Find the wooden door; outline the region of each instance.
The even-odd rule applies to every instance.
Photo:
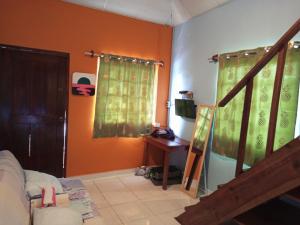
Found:
[[[67,109],[68,75],[68,64],[69,58],[68,54],[39,50],[0,45],[0,114],[0,149],[8,149],[12,151],[25,169],[30,169],[48,173],[60,177],[64,176],[64,142],[65,134],[64,129],[65,117],[65,113]]]

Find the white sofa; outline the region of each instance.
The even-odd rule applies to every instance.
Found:
[[[24,171],[21,166],[17,160],[11,152],[3,149],[0,153],[0,225],[29,225],[33,222],[33,225],[73,225],[82,224],[82,220],[80,214],[70,209],[66,208],[52,207],[40,209],[35,209],[32,222],[31,217],[30,202],[27,196],[25,189],[26,180],[25,176]]]

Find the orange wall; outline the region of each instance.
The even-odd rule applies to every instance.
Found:
[[[172,28],[170,27],[137,20],[109,13],[86,8],[55,0],[0,0],[0,43],[51,50],[61,51],[70,53],[70,84],[71,82],[71,74],[76,71],[81,72],[96,73],[97,60],[84,56],[83,52],[91,49],[102,52],[159,60],[164,60],[165,68],[160,68],[159,73],[157,107],[157,121],[163,125],[167,124],[167,112],[165,104],[168,97],[170,66],[172,34]],[[72,96],[70,92],[69,97],[68,151],[67,162],[67,176],[130,168],[141,165],[143,154],[143,142],[141,138],[106,138],[92,139],[92,128],[95,97]]]

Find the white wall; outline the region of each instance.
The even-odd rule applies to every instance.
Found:
[[[280,37],[300,16],[300,0],[233,0],[227,4],[206,13],[189,21],[182,25],[175,27],[173,39],[173,57],[170,87],[170,99],[172,103],[169,118],[169,125],[175,132],[179,136],[189,140],[191,138],[193,127],[193,120],[188,120],[175,116],[174,109],[174,99],[182,97],[178,93],[179,90],[192,90],[194,94],[195,103],[215,104],[218,64],[208,64],[208,58],[217,53],[223,53],[271,45],[275,43]],[[215,154],[211,154],[208,178],[208,188],[212,190],[216,190],[216,185],[229,181],[233,178],[235,167],[235,162],[234,160],[221,157]],[[300,40],[300,34],[295,39]]]

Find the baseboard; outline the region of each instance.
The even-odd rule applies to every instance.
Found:
[[[204,190],[201,188],[200,191],[201,195],[200,193],[200,197],[204,197],[208,196],[214,192],[208,189]]]
[[[135,168],[133,168],[131,169],[117,170],[105,172],[95,173],[83,175],[78,176],[74,176],[68,177],[73,179],[75,178],[83,180],[89,180],[101,178],[110,177],[115,177],[127,175],[134,174],[135,170]]]

